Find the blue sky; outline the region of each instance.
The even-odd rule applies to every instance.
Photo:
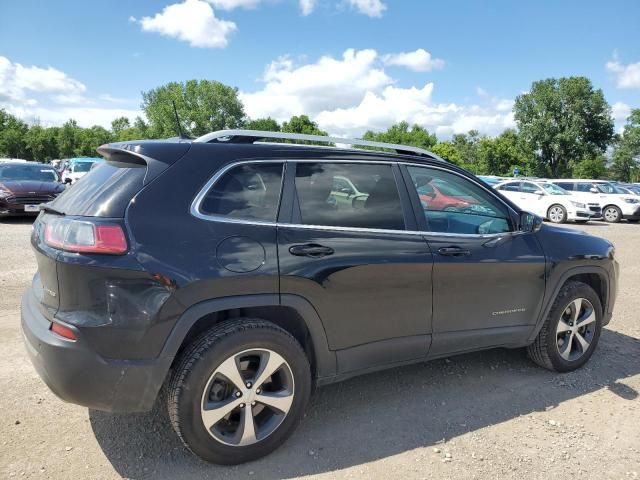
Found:
[[[619,128],[631,108],[640,108],[640,1],[455,1],[445,2],[409,0],[238,0],[68,1],[0,0],[0,106],[29,120],[37,118],[48,124],[62,123],[70,115],[84,125],[104,124],[121,114],[133,116],[139,112],[140,92],[170,81],[197,78],[214,79],[238,87],[251,117],[270,115],[281,120],[293,114],[307,113],[333,134],[358,134],[369,128],[378,130],[400,119],[422,124],[442,137],[473,128],[492,135],[513,124],[511,105],[515,96],[529,88],[532,81],[553,76],[584,75],[605,92]]]

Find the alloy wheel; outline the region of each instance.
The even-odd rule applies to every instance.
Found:
[[[585,298],[577,298],[570,303],[563,311],[559,320],[556,331],[556,342],[559,354],[565,361],[573,361],[577,360],[585,354],[593,341],[596,329],[596,314],[593,306],[590,301]]]
[[[606,209],[605,208],[604,215],[605,219],[609,222],[614,222],[618,220],[619,214],[618,210],[614,207],[610,207]]]
[[[555,206],[550,209],[548,214],[549,216],[550,221],[554,223],[559,223],[563,221],[564,217],[564,210],[559,206]]]
[[[233,355],[219,365],[208,380],[202,396],[201,405],[201,417],[206,430],[219,442],[232,446],[247,446],[263,440],[271,434],[281,425],[291,408],[294,397],[294,380],[291,368],[281,355],[269,349],[250,349]]]

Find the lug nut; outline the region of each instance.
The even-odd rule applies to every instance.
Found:
[[[255,406],[256,404],[255,400],[254,402],[253,400],[251,403],[252,406]]]
[[[243,404],[242,402],[239,406],[240,408],[244,408],[245,406],[244,402]]]
[[[252,383],[250,382],[246,382],[246,384],[245,384],[247,388],[251,388],[252,387]]]
[[[259,388],[257,389],[256,390],[256,394],[261,394],[261,389]]]
[[[235,395],[235,396],[239,398],[240,396],[241,398],[242,394],[240,391],[237,391]]]

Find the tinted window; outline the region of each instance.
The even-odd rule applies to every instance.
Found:
[[[434,232],[464,234],[477,234],[498,233],[510,231],[510,223],[507,209],[494,197],[486,191],[465,178],[440,170],[427,167],[407,167],[422,206],[427,223],[427,230]]]
[[[54,182],[58,180],[58,176],[52,168],[41,165],[33,165],[26,164],[22,165],[8,165],[0,167],[0,180],[14,180],[31,181]]]
[[[590,183],[577,183],[576,186],[577,187],[576,190],[580,192],[590,192],[591,188],[593,188],[592,184]]]
[[[133,197],[143,187],[143,183],[147,170],[146,166],[132,163],[112,162],[103,161],[66,190],[52,202],[55,208],[69,215],[112,217],[123,217],[126,208]]]
[[[573,191],[574,189],[574,183],[570,182],[553,182],[557,185],[565,190],[569,191]]]
[[[273,164],[247,164],[236,166],[224,174],[211,188],[200,205],[200,211],[205,214],[226,216],[234,218],[251,220],[272,221],[276,220],[282,181],[283,163],[275,163]]]
[[[79,173],[88,172],[91,168],[94,163],[95,162],[78,162],[74,164],[73,168],[73,172],[75,173]]]
[[[518,192],[519,190],[519,182],[514,182],[510,183],[504,184],[498,187],[498,190],[507,191]]]
[[[521,191],[525,193],[535,193],[541,191],[539,187],[532,183],[528,182],[523,182],[521,186]]]
[[[300,211],[300,223],[310,225],[333,226],[401,230],[405,227],[399,195],[393,173],[390,165],[326,163],[298,163],[296,169],[296,177],[295,181]],[[350,193],[336,188],[347,185],[352,189]]]

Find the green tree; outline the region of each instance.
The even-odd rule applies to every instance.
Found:
[[[245,129],[265,131],[277,132],[281,131],[281,127],[279,123],[274,119],[270,117],[265,118],[261,118],[248,121],[245,125]]]
[[[533,82],[530,92],[517,96],[514,107],[515,119],[523,139],[535,154],[536,161],[539,165],[536,173],[559,177],[571,174],[571,166],[583,159],[591,158],[605,151],[613,137],[614,127],[610,108],[600,89],[595,90],[589,80],[583,77],[555,78]]]
[[[452,143],[457,151],[460,161],[459,165],[476,174],[485,173],[481,164],[480,163],[479,152],[480,136],[478,130],[471,130],[466,134],[453,134]]]
[[[0,156],[5,156],[11,158],[18,158],[31,159],[30,155],[25,142],[25,137],[28,130],[27,124],[16,117],[8,113],[4,110],[0,108]]]
[[[573,176],[575,178],[597,179],[606,178],[607,174],[606,159],[602,153],[598,155],[584,159],[577,163],[572,170]]]
[[[462,163],[462,161],[458,151],[452,142],[448,141],[438,143],[431,147],[430,151],[434,153],[440,157],[452,163],[460,166]]]
[[[484,137],[479,140],[478,149],[478,158],[479,170],[487,174],[503,176],[513,175],[513,169],[517,167],[523,172],[527,172],[529,164],[532,162],[533,158],[532,152],[527,151],[526,145],[523,144],[517,131],[512,129],[508,129],[496,137],[492,138]]]
[[[111,132],[100,126],[94,126],[90,128],[81,129],[79,135],[78,144],[74,151],[75,155],[80,156],[97,156],[97,148],[101,145],[112,142],[114,137]]]
[[[155,137],[170,137],[177,136],[178,132],[173,107],[173,101],[176,107],[182,131],[186,136],[199,136],[217,130],[239,128],[243,126],[245,121],[245,114],[243,105],[238,96],[238,88],[231,87],[216,81],[204,80],[190,80],[185,82],[172,82],[154,89],[142,93],[143,100],[141,106],[149,122],[151,135]]]
[[[630,181],[635,182],[640,181],[640,109],[633,109],[629,117],[622,133],[615,146],[612,157],[611,175],[614,179],[622,181]]]
[[[323,131],[318,127],[317,123],[310,120],[308,116],[304,115],[292,116],[290,120],[282,123],[282,132],[315,135],[328,136],[327,132]]]
[[[69,158],[74,156],[80,144],[81,140],[80,138],[82,129],[78,126],[76,120],[71,119],[66,122],[63,125],[58,131],[57,142],[58,144],[59,154],[61,158]]]
[[[403,121],[390,127],[384,132],[378,132],[368,131],[363,135],[363,139],[373,141],[413,146],[426,149],[431,149],[437,142],[436,134],[431,134],[424,128],[416,124],[410,127],[407,122]]]
[[[26,133],[25,138],[25,144],[30,153],[31,158],[36,161],[43,162],[48,162],[55,158],[59,158],[57,138],[59,129],[55,127],[46,128],[39,125],[32,125]]]

